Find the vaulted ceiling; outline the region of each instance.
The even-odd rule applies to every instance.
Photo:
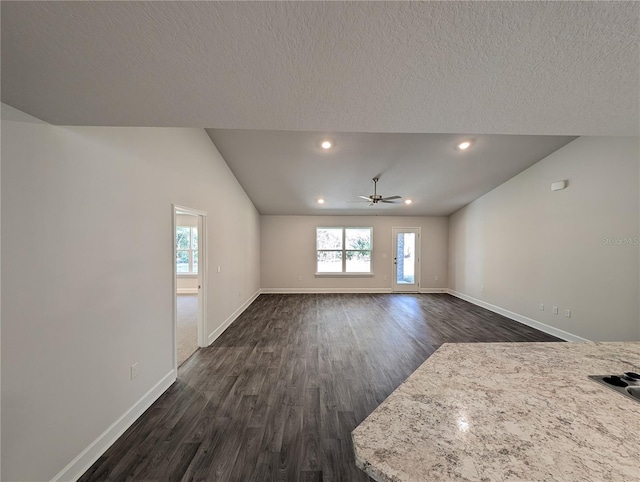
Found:
[[[367,194],[373,175],[383,172],[379,187],[383,193],[415,197],[412,214],[448,213],[532,164],[578,135],[638,135],[640,122],[640,4],[631,2],[54,2],[1,2],[2,102],[58,125],[205,127],[260,212],[281,214],[338,213],[373,213],[365,206],[346,206],[355,194]],[[461,137],[474,137],[474,145],[464,158],[451,147]],[[317,152],[317,143],[327,135],[336,141],[333,153]],[[315,205],[315,198],[329,195],[335,204]],[[408,213],[399,206],[381,213]]]
[[[262,214],[304,214],[449,215],[574,139],[567,136],[534,136],[490,135],[466,136],[447,134],[350,133],[337,132],[333,133],[250,130],[217,130],[209,130],[210,136],[241,184],[248,191]],[[402,196],[396,204],[377,204],[373,206],[358,197],[372,195],[374,188],[372,181],[373,176],[380,176],[376,191],[383,196]],[[464,151],[457,148],[458,144],[467,139],[472,141],[471,147]],[[321,141],[329,139],[334,146],[327,150],[322,149]],[[412,205],[404,205],[404,200],[412,200]],[[320,199],[326,201],[321,206],[316,202]],[[251,158],[257,162],[245,162]]]

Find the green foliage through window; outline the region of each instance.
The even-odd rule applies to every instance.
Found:
[[[372,228],[352,228],[318,227],[316,231],[317,273],[371,273],[372,236]]]
[[[198,274],[198,227],[178,226],[176,230],[176,272],[180,274]]]

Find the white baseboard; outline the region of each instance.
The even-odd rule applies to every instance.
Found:
[[[262,290],[262,294],[306,294],[310,293],[325,294],[347,294],[351,293],[358,294],[366,293],[375,294],[384,294],[393,293],[392,288],[267,288]],[[434,293],[448,293],[448,288],[420,288],[419,293],[423,294]]]
[[[572,342],[588,342],[589,340],[530,318],[483,301],[472,297],[460,292],[451,289],[447,289],[448,293],[461,299],[499,314],[513,320],[564,340]]]
[[[440,293],[447,293],[523,324],[564,340],[575,342],[586,342],[590,340],[508,310],[494,305],[448,288],[421,288],[419,294]],[[341,294],[392,293],[391,288],[265,288],[258,291],[237,310],[219,327],[208,336],[208,344],[212,344],[229,325],[261,294]]]
[[[208,346],[212,343],[243,313],[247,308],[263,291],[259,289],[233,313],[217,328],[213,332],[208,335]]]
[[[95,462],[176,380],[177,372],[172,369],[116,421],[110,426],[53,478],[52,482],[71,480],[78,480]],[[567,341],[578,342],[588,342],[589,340],[516,313],[499,307],[451,289],[443,288],[427,288],[420,289],[420,293],[448,293],[461,299],[499,314],[518,322]],[[260,294],[348,293],[392,293],[391,288],[269,288],[257,291],[232,314],[226,319],[224,323],[208,336],[209,345],[217,339]],[[178,290],[179,295],[191,289]]]
[[[163,393],[175,382],[177,375],[176,370],[172,370],[159,381],[115,422],[108,428],[52,479],[52,482],[72,480],[78,480],[98,459]]]
[[[176,294],[198,294],[198,288],[177,288],[176,292],[178,293]]]
[[[392,293],[391,288],[267,288],[262,290],[262,294],[350,294],[348,293],[357,294],[377,294]]]

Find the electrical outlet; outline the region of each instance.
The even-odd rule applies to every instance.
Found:
[[[480,289],[481,287],[481,292],[484,292],[484,285],[481,285]]]
[[[439,280],[439,276],[437,274],[434,278],[435,281],[438,281]]]
[[[137,362],[131,365],[131,378],[132,380],[136,378],[138,375],[138,373],[139,363]]]
[[[558,315],[558,308],[557,306],[553,306],[553,314]]]
[[[539,308],[542,311],[544,311],[545,307],[544,303],[540,303]]]
[[[565,316],[568,318],[572,317],[571,316],[571,310],[565,310]]]
[[[217,272],[220,273],[221,271],[221,267],[219,266],[217,266]]]
[[[300,274],[298,277],[298,281],[302,281],[302,277]]]
[[[387,280],[387,275],[383,275],[383,280],[387,281],[385,280]]]

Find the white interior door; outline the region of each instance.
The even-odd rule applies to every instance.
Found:
[[[393,228],[393,292],[418,292],[420,281],[420,228]]]
[[[177,300],[178,292],[197,294],[197,347],[207,347],[206,322],[206,307],[207,263],[206,255],[207,212],[205,212],[181,206],[173,205],[173,218],[174,248],[173,253],[174,285],[174,366],[177,370],[178,362],[178,327]],[[181,237],[180,243],[185,242],[185,245],[179,244],[177,232],[179,215],[183,224],[188,225],[181,228],[182,231],[189,230],[189,236],[185,236],[188,242]],[[187,268],[188,273],[181,279],[183,287],[179,289],[178,270],[183,272]],[[184,222],[185,217],[192,219],[188,222]]]
[[[199,347],[207,347],[205,324],[205,302],[206,292],[204,291],[206,268],[207,263],[205,247],[206,245],[206,215],[199,214],[198,217],[198,227],[200,235],[200,241],[198,245],[198,261],[199,266],[198,273],[198,337],[197,339]]]

